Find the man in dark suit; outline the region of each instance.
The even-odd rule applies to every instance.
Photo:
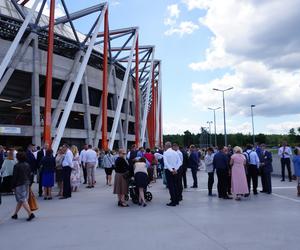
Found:
[[[267,145],[263,144],[261,146],[262,155],[261,162],[261,167],[262,171],[261,172],[263,180],[263,189],[264,190],[260,191],[268,194],[270,194],[272,193],[271,174],[273,172],[272,161],[272,153],[266,150],[266,146]]]
[[[42,175],[43,175],[41,166],[41,162],[44,157],[46,154],[46,150],[47,150],[49,146],[46,142],[43,147],[39,152],[38,150],[37,157],[37,168],[39,175],[39,197],[42,197],[43,192],[42,185]]]
[[[186,188],[187,188],[187,181],[186,174],[188,166],[188,155],[186,151],[183,147],[180,147],[180,150],[183,156],[182,172],[183,187]]]
[[[218,188],[218,194],[219,198],[228,199],[232,199],[232,198],[228,196],[227,192],[228,188],[228,183],[229,167],[228,158],[227,153],[228,155],[228,151],[227,147],[220,146],[222,147],[219,148],[219,152],[215,154],[213,161],[213,166],[216,171],[218,179],[217,190]]]
[[[34,175],[36,174],[37,168],[37,161],[34,156],[33,152],[34,148],[34,145],[33,144],[29,144],[26,151],[26,160],[27,158],[26,162],[30,165],[32,173],[31,180],[31,184],[33,183],[34,179]]]
[[[193,179],[193,186],[190,187],[192,188],[198,188],[197,175],[197,173],[199,165],[199,154],[196,149],[194,145],[191,145],[190,148],[190,154],[188,162],[189,168],[191,168],[192,175]]]

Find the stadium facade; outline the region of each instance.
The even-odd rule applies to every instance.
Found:
[[[31,142],[39,146],[44,142],[51,142],[55,151],[62,142],[79,145],[86,143],[105,149],[110,148],[126,148],[135,143],[139,145],[156,146],[161,146],[162,140],[162,104],[161,61],[155,59],[155,46],[139,46],[139,31],[138,27],[115,29],[110,29],[109,24],[108,3],[103,3],[72,13],[68,11],[67,5],[70,1],[60,0],[65,15],[55,18],[55,0],[0,0],[0,144],[23,146]],[[75,25],[79,22],[85,22],[87,17],[91,26],[86,34],[78,32]],[[49,16],[44,14],[48,3],[50,7]],[[30,1],[32,8],[27,7]]]

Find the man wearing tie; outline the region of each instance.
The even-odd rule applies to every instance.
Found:
[[[70,179],[71,173],[73,166],[73,154],[69,147],[69,145],[65,144],[63,146],[63,150],[65,154],[64,158],[62,162],[62,166],[63,172],[62,171],[63,177],[63,196],[59,198],[61,199],[66,199],[71,197],[71,186]]]
[[[290,147],[288,145],[287,147],[287,142],[284,141],[282,144],[282,147],[279,148],[278,153],[278,154],[281,159],[281,163],[282,177],[281,181],[285,181],[285,166],[287,167],[288,173],[289,181],[292,182],[291,165],[290,157],[292,156],[292,152]]]

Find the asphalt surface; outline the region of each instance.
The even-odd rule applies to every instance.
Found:
[[[273,178],[273,195],[261,194],[240,201],[220,199],[216,197],[208,197],[206,188],[207,182],[207,175],[203,170],[198,173],[200,187],[196,189],[186,189],[184,193],[184,200],[179,206],[167,208],[166,204],[169,200],[168,191],[159,179],[149,190],[153,195],[153,200],[144,208],[133,204],[129,200],[130,208],[118,208],[116,196],[112,194],[112,187],[105,186],[105,178],[103,169],[98,169],[96,189],[86,189],[83,184],[78,192],[73,194],[72,199],[62,200],[54,199],[49,201],[45,201],[39,198],[39,210],[35,212],[37,218],[30,222],[26,221],[26,213],[22,210],[17,221],[10,219],[16,203],[13,196],[3,196],[0,208],[0,249],[16,249],[31,250],[44,249],[117,250],[126,249],[135,250],[139,249],[152,250],[168,249],[177,250],[217,250],[221,249],[240,250],[278,250],[293,250],[300,249],[299,227],[300,221],[300,199],[296,195],[296,182],[281,182],[278,177]],[[188,176],[189,185],[191,185],[191,174],[189,171]],[[216,187],[217,177],[214,186]]]

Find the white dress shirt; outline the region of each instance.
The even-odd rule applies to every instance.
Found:
[[[163,156],[164,162],[164,168],[169,170],[172,171],[175,169],[176,170],[178,170],[181,165],[181,161],[178,153],[175,153],[177,152],[170,148],[166,151],[165,151]]]
[[[252,150],[246,150],[246,152],[244,154],[247,158],[249,162],[250,165],[256,165],[257,167],[258,168],[259,168],[260,162],[259,158],[256,152]],[[249,155],[249,160],[248,158]]]
[[[183,161],[183,155],[181,151],[180,150],[176,150],[176,151],[179,156],[181,163],[180,167],[181,165],[182,167]]]
[[[79,155],[80,159],[80,163],[85,163],[85,157],[87,150],[83,149],[80,153],[80,157]]]
[[[66,167],[68,166],[72,168],[73,168],[73,154],[70,149],[67,149],[66,153],[62,162],[62,167]]]
[[[291,148],[287,146],[283,147],[280,147],[278,151],[278,154],[280,158],[290,158],[292,154]]]
[[[92,163],[96,164],[98,160],[97,153],[92,149],[88,149],[85,154],[85,157],[84,162],[87,163]]]

